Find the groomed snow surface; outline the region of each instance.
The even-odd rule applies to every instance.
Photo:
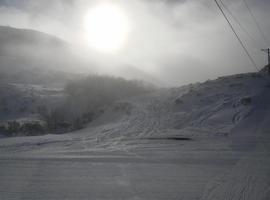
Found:
[[[270,76],[262,74],[246,74],[218,78],[219,79],[172,89],[163,89],[151,94],[121,101],[114,104],[101,116],[85,129],[61,135],[47,135],[43,136],[4,138],[0,139],[0,199],[62,199],[127,200],[185,200],[266,200],[270,198]]]

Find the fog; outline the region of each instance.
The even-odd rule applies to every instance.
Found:
[[[109,75],[113,75],[146,80],[164,86],[174,86],[211,79],[219,76],[254,71],[254,67],[245,54],[213,0],[189,1],[183,0],[115,0],[111,1],[125,12],[129,23],[129,33],[123,47],[117,51],[111,52],[99,52],[90,48],[85,37],[85,31],[83,25],[83,19],[90,8],[104,1],[68,0],[55,1],[51,0],[46,1],[36,0],[1,0],[0,5],[0,25],[36,30],[56,36],[66,41],[72,46],[73,52],[83,61],[84,65],[77,65],[74,71],[86,72],[86,71]],[[241,23],[249,33],[251,37],[241,30],[228,13],[230,19],[259,68],[263,67],[266,63],[267,57],[260,49],[269,47],[269,40],[265,41],[262,37],[242,0],[237,1],[223,0],[224,3]],[[270,2],[266,0],[246,0],[266,37],[270,34],[269,14]]]

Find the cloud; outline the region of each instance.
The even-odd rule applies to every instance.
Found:
[[[130,23],[131,29],[129,37],[125,47],[120,51],[111,55],[96,55],[106,64],[114,63],[115,70],[117,70],[116,65],[129,65],[136,66],[138,70],[157,78],[168,85],[174,85],[179,84],[212,78],[223,75],[250,71],[254,70],[251,64],[232,33],[213,1],[204,0],[200,1],[194,0],[112,0],[112,2],[124,9],[127,14]],[[0,24],[24,28],[30,28],[39,30],[47,33],[54,34],[67,40],[82,45],[86,42],[82,38],[82,19],[84,15],[90,7],[102,1],[94,0],[90,1],[84,0],[68,0],[56,1],[50,0],[46,1],[36,0],[2,0],[0,3]],[[266,56],[260,52],[260,47],[262,48],[267,46],[260,35],[251,17],[241,1],[237,2],[232,0],[228,1],[223,1],[250,33],[255,40],[255,42],[239,28],[239,26],[230,18],[237,31],[260,68],[266,63]],[[246,0],[250,6],[266,35],[270,35],[270,24],[268,21],[270,15],[268,11],[270,7],[270,2],[267,0],[256,1]]]

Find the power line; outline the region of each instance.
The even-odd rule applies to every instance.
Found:
[[[222,0],[220,0],[221,3],[223,7],[224,7],[234,20],[239,26],[242,30],[242,31],[246,33],[247,36],[251,39],[258,49],[260,49],[262,48],[258,46],[257,43],[256,39],[251,35],[248,31],[241,23],[237,18],[230,10],[228,6],[226,6]]]
[[[242,47],[250,60],[258,72],[259,70],[255,62],[248,51],[244,44],[236,32],[234,28],[230,22],[228,18],[224,12],[222,8],[218,2],[217,0],[214,0],[217,6],[221,12],[224,18],[225,18],[234,34]]]
[[[243,1],[249,12],[249,13],[253,20],[257,28],[262,36],[262,37],[267,44],[268,46],[269,44],[269,43],[261,27],[252,11],[248,4],[246,0],[243,0]]]

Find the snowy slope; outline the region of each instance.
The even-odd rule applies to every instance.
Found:
[[[170,89],[163,89],[148,95],[123,100],[110,107],[97,119],[85,129],[62,135],[50,135],[31,137],[4,138],[0,140],[0,189],[0,199],[148,199],[251,199],[270,199],[269,173],[270,169],[270,139],[269,135],[270,127],[270,107],[268,103],[270,99],[270,78],[266,74],[248,74],[223,77],[216,80]]]
[[[225,137],[230,135],[232,130],[237,124],[250,115],[252,111],[261,100],[261,96],[264,91],[268,89],[269,79],[268,75],[247,74],[226,77],[222,77],[216,80],[198,84],[193,84],[179,88],[165,89],[150,94],[121,101],[108,108],[105,113],[93,122],[85,129],[59,136],[48,135],[39,137],[13,138],[6,139],[1,141],[0,145],[12,144],[17,142],[26,141],[35,145],[35,142],[55,140],[55,138],[61,138],[65,141],[72,141],[76,139],[73,143],[84,141],[84,145],[88,143],[87,148],[94,148],[96,144],[107,144],[112,147],[117,142],[116,148],[119,147],[119,143],[124,144],[126,140],[174,137],[187,137],[191,139],[197,137],[207,137],[218,136]],[[246,100],[252,102],[244,102]]]

